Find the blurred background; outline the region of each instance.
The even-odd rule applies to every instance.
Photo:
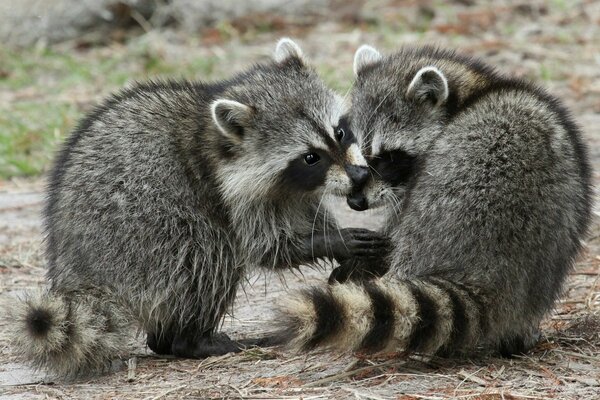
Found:
[[[597,156],[600,119],[600,1],[581,0],[509,1],[456,0],[452,1],[370,0],[198,0],[0,0],[0,181],[17,177],[36,177],[48,170],[54,150],[82,115],[105,96],[132,81],[159,77],[186,78],[208,80],[223,78],[269,56],[277,39],[283,35],[297,39],[325,79],[333,88],[343,93],[352,85],[352,53],[361,44],[368,43],[384,51],[391,51],[404,44],[435,44],[482,57],[508,73],[538,80],[571,107],[593,145],[593,155]]]

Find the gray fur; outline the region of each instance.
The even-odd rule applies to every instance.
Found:
[[[560,102],[535,85],[507,77],[478,61],[451,52],[427,48],[407,48],[358,69],[349,116],[353,133],[361,138],[373,169],[373,179],[365,189],[370,207],[386,206],[389,211],[385,229],[395,246],[387,259],[391,273],[369,285],[385,285],[379,300],[379,313],[385,313],[386,303],[396,314],[379,320],[372,311],[371,325],[358,334],[343,313],[338,327],[325,334],[318,332],[318,315],[307,322],[302,321],[302,309],[314,315],[322,298],[327,298],[331,309],[348,309],[345,298],[336,295],[341,289],[307,291],[283,310],[283,325],[294,332],[291,341],[297,347],[315,346],[315,336],[324,344],[342,343],[352,349],[364,348],[368,337],[378,325],[382,332],[378,349],[421,351],[427,353],[471,352],[480,345],[508,354],[525,350],[534,343],[539,322],[552,308],[581,247],[591,214],[591,172],[586,149],[578,129]],[[381,163],[395,149],[393,164],[404,162],[413,167],[406,179],[391,185],[386,174],[387,166]],[[403,297],[405,303],[415,303],[419,318],[405,319],[394,290],[410,294]],[[361,304],[367,299],[377,309],[376,297],[356,288],[352,303]],[[421,83],[418,79],[422,69],[435,72]],[[395,327],[392,333],[382,328],[385,323]]]
[[[138,326],[167,348],[174,337],[212,338],[225,312],[230,308],[241,280],[250,268],[263,267],[274,270],[311,262],[299,248],[316,231],[337,232],[337,226],[318,209],[324,195],[349,195],[353,184],[344,170],[344,155],[331,150],[334,161],[324,182],[312,190],[297,192],[281,185],[281,174],[292,160],[313,148],[326,148],[322,132],[332,137],[342,111],[338,97],[329,90],[300,56],[300,48],[285,39],[270,63],[257,66],[227,81],[212,84],[185,82],[159,82],[136,85],[107,100],[81,123],[59,154],[51,176],[45,218],[50,288],[39,300],[26,302],[18,320],[18,350],[34,365],[64,378],[101,371],[112,359],[125,353],[127,327]]]

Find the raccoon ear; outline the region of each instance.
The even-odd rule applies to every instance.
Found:
[[[274,54],[274,59],[277,63],[281,63],[291,57],[295,57],[304,63],[304,55],[299,45],[289,38],[285,37],[278,41]]]
[[[355,76],[359,74],[361,70],[368,66],[376,63],[382,59],[382,55],[374,48],[368,45],[363,45],[357,49],[354,56],[353,69]]]
[[[440,70],[433,66],[427,66],[420,69],[410,83],[406,93],[407,98],[415,99],[422,102],[425,101],[430,101],[437,106],[441,105],[448,98],[449,92],[447,80],[443,73]]]
[[[236,101],[223,99],[218,99],[211,104],[211,112],[213,120],[215,124],[223,135],[230,140],[236,143],[240,143],[244,139],[245,130],[248,126],[251,120],[252,114],[252,108]]]

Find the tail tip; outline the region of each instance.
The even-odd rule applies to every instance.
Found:
[[[41,337],[47,335],[52,327],[53,323],[52,315],[50,311],[44,308],[32,308],[26,316],[25,321],[28,332],[32,335],[36,337]]]

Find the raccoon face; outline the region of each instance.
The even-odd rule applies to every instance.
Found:
[[[256,67],[243,77],[244,81],[232,88],[228,99],[220,99],[212,102],[212,118],[222,137],[222,143],[228,155],[226,162],[223,188],[225,192],[240,196],[242,190],[245,198],[260,199],[270,198],[280,200],[301,198],[313,201],[327,194],[349,197],[350,206],[358,210],[366,209],[367,205],[361,190],[369,176],[368,164],[360,151],[360,147],[346,120],[342,118],[343,106],[341,99],[326,87],[314,70],[307,66],[300,48],[289,39],[283,39],[278,43],[273,63]]]
[[[448,85],[444,74],[433,66],[417,66],[406,68],[399,64],[401,60],[383,57],[373,47],[363,46],[355,53],[354,68],[356,80],[353,90],[350,117],[352,130],[362,141],[373,179],[366,184],[364,194],[371,207],[399,204],[404,196],[409,181],[416,174],[419,164],[431,143],[439,134],[445,113],[443,105],[448,97]]]

